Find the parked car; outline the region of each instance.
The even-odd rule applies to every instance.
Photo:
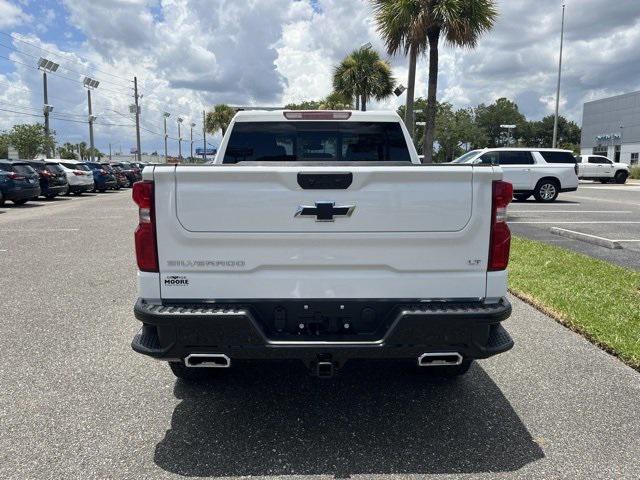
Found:
[[[61,167],[65,172],[69,186],[69,193],[73,193],[75,195],[80,195],[85,192],[93,191],[95,186],[93,171],[83,162],[75,160],[69,160],[65,159],[59,161]]]
[[[121,168],[124,173],[127,177],[131,185],[136,182],[142,180],[141,169],[134,165],[130,163],[122,162],[115,162],[110,165]]]
[[[131,185],[125,173],[120,167],[111,165],[107,163],[102,163],[103,167],[115,175],[117,182],[117,186],[114,188],[117,190],[124,188],[130,187]]]
[[[470,151],[450,162],[456,164],[487,164],[500,165],[504,173],[504,180],[510,182],[513,186],[515,200],[523,201],[533,195],[538,202],[554,202],[561,192],[568,192],[578,190],[578,166],[571,150],[532,148],[493,148],[488,149]]]
[[[5,201],[9,200],[17,205],[21,205],[32,199],[37,199],[41,192],[40,188],[39,175],[29,164],[25,162],[5,160],[0,160],[0,206],[4,205]]]
[[[117,185],[117,180],[115,175],[105,170],[101,164],[97,162],[84,162],[93,173],[95,186],[95,190],[100,192],[104,192],[109,189],[114,189]]]
[[[502,181],[503,171],[490,165],[421,164],[403,121],[395,112],[247,111],[237,113],[226,132],[216,161],[222,167],[168,165],[145,168],[144,180],[133,185],[133,198],[139,208],[139,224],[134,235],[138,269],[138,299],[133,312],[143,325],[131,344],[135,351],[165,361],[178,378],[198,381],[207,368],[226,369],[236,360],[300,359],[318,376],[329,377],[351,359],[403,359],[443,378],[465,374],[474,360],[508,351],[514,343],[501,323],[512,313],[507,296],[507,266],[511,241],[505,211],[512,198],[512,184]]]
[[[30,160],[25,162],[38,172],[40,178],[39,180],[41,192],[41,195],[49,199],[53,198],[58,195],[63,195],[67,193],[69,189],[69,185],[66,174],[60,164],[55,162],[40,160]]]
[[[578,175],[580,179],[586,179],[599,181],[605,183],[614,182],[618,184],[624,184],[629,176],[629,166],[623,163],[615,163],[606,157],[598,155],[580,155],[576,157],[579,171]]]

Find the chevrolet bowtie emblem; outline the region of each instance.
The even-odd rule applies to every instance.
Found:
[[[298,210],[295,214],[296,217],[315,217],[317,222],[333,222],[336,217],[350,217],[355,209],[355,205],[342,205],[336,206],[335,202],[321,201],[319,202],[315,202],[315,206],[308,206],[302,205],[298,207]]]

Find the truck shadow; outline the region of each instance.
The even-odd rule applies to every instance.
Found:
[[[193,386],[177,380],[174,395],[182,400],[173,412],[171,428],[156,446],[154,460],[161,469],[186,476],[333,475],[339,479],[358,474],[403,474],[460,473],[514,471],[545,456],[500,390],[480,366],[474,365],[465,377],[451,382],[435,381],[395,364],[351,363],[336,379],[320,380],[308,376],[300,364],[288,363],[253,365],[203,385]]]

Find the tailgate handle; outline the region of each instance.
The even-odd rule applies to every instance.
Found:
[[[316,189],[320,190],[329,189],[347,189],[351,184],[353,179],[353,175],[350,171],[343,173],[297,173],[297,179],[299,186],[303,189]]]

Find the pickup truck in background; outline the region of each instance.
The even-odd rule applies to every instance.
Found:
[[[615,163],[606,157],[597,155],[581,155],[576,157],[579,171],[578,175],[580,179],[585,179],[598,181],[605,183],[614,182],[618,184],[625,184],[629,174],[629,167],[623,163]]]
[[[560,193],[578,190],[578,169],[575,158],[570,150],[535,148],[488,148],[468,152],[453,161],[454,164],[486,164],[501,165],[504,176],[504,180],[510,182],[513,186],[515,200],[524,201],[533,195],[537,202],[554,202]]]
[[[134,236],[138,268],[138,298],[133,311],[143,325],[131,344],[135,351],[168,362],[176,377],[197,381],[212,371],[220,372],[240,360],[300,359],[319,377],[330,377],[350,359],[403,359],[446,378],[464,374],[474,359],[486,358],[510,349],[514,343],[501,324],[512,312],[506,296],[510,235],[505,211],[512,198],[512,185],[503,181],[501,167],[490,164],[420,164],[412,142],[399,116],[392,112],[308,111],[238,112],[224,136],[214,165],[192,166],[167,165],[144,168],[143,181],[133,184],[133,198],[139,209],[139,224]]]

